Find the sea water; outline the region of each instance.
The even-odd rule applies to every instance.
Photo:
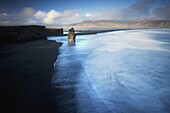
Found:
[[[66,88],[70,87],[74,88],[74,102],[78,113],[170,113],[170,45],[170,29],[139,29],[137,30],[131,30],[102,33],[95,35],[91,35],[77,36],[77,43],[73,46],[69,46],[67,43],[67,37],[62,37],[48,38],[51,40],[55,40],[63,42],[64,44],[61,48],[61,53],[56,61],[55,66],[56,67],[52,82],[62,88]]]

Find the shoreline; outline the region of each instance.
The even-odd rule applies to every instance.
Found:
[[[128,28],[120,29],[116,29],[112,28],[112,29],[107,28],[109,29],[104,28],[106,29],[96,30],[90,29],[89,30],[87,29],[82,30],[84,29],[81,30],[77,30],[75,27],[75,32],[76,30],[75,34],[78,35],[91,35],[101,33],[111,32],[116,31],[132,30],[146,29],[169,29],[165,27],[161,27],[163,28]],[[56,35],[59,36],[67,36],[67,34],[62,34],[64,35]],[[67,32],[66,30],[65,32]]]
[[[92,35],[100,33],[110,32],[115,31],[128,30],[133,30],[131,29],[110,29],[106,30],[74,30],[76,31],[75,34],[78,35]],[[56,35],[59,36],[67,36],[67,34],[62,34],[64,35]]]
[[[56,112],[57,108],[56,107],[56,99],[55,101],[56,92],[54,88],[52,87],[51,82],[51,78],[53,73],[54,67],[54,63],[56,60],[59,53],[59,47],[63,44],[57,42],[46,40],[33,40],[35,41],[30,41],[26,42],[9,44],[1,46],[0,51],[0,61],[1,87],[2,91],[1,96],[2,107],[6,112],[29,113],[40,113],[45,112],[52,113]]]
[[[3,107],[2,111],[18,113],[41,113],[45,112],[52,113],[56,113],[57,111],[64,112],[63,108],[60,104],[63,100],[61,97],[66,93],[62,90],[64,89],[56,88],[51,83],[52,74],[54,73],[54,62],[56,61],[57,57],[60,53],[59,52],[59,47],[62,46],[62,43],[48,40],[46,39],[38,39],[40,40],[24,41],[19,41],[8,43],[2,44],[0,42],[0,72],[1,78],[0,85],[2,90],[1,97]],[[125,30],[133,30],[131,29],[114,29],[112,30],[88,30],[80,31],[75,35],[88,35],[107,32]],[[59,96],[59,99],[57,100],[56,96]],[[63,34],[65,35],[60,36],[67,36],[67,34]]]

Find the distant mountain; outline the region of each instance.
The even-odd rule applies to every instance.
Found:
[[[140,21],[135,22],[129,21],[113,21],[102,20],[98,21],[85,21],[80,23],[74,24],[67,26],[63,27],[65,28],[66,28],[66,29],[71,27],[78,28],[170,28],[170,20],[156,20]]]

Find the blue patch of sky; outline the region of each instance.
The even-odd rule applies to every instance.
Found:
[[[153,1],[154,3],[153,8],[163,6],[169,4],[170,4],[170,0],[40,0],[42,1],[36,0],[17,0],[13,1],[7,0],[1,0],[0,3],[0,7],[2,7],[6,9],[13,9],[17,11],[18,11],[24,8],[25,7],[30,7],[35,9],[38,10],[48,11],[52,9],[56,10],[61,12],[65,10],[78,10],[82,12],[97,10],[111,9],[116,8],[126,8],[135,3],[142,1]]]

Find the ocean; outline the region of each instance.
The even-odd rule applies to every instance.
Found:
[[[143,29],[120,31],[101,33],[94,35],[88,35],[76,36],[76,41],[75,45],[68,45],[66,36],[54,37],[49,37],[48,40],[55,40],[63,43],[63,45],[60,49],[60,54],[57,59],[54,66],[55,66],[54,73],[52,78],[52,82],[56,87],[64,90],[67,95],[62,99],[66,99],[60,104],[67,109],[72,110],[70,105],[74,104],[75,109],[74,110],[79,113],[170,113],[170,44],[170,29],[163,29]],[[68,95],[73,95],[71,97]]]

